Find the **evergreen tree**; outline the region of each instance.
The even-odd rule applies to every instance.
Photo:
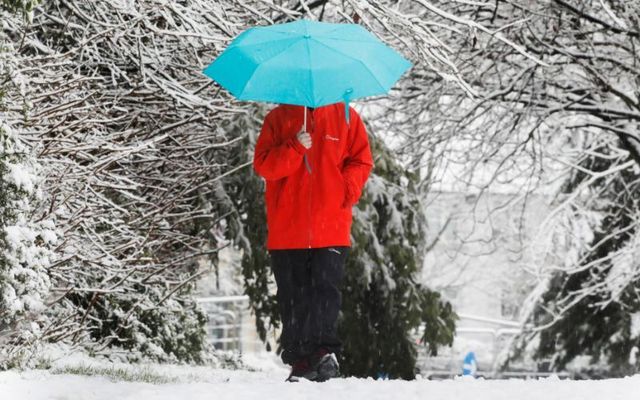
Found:
[[[539,359],[551,359],[551,369],[562,370],[578,356],[590,356],[592,366],[581,371],[592,376],[620,376],[640,371],[640,333],[640,252],[640,233],[637,222],[640,217],[640,182],[635,168],[625,168],[609,179],[603,177],[588,184],[589,198],[598,200],[591,202],[587,211],[598,217],[586,236],[584,232],[569,232],[574,237],[588,237],[587,243],[573,242],[569,252],[577,252],[577,264],[553,274],[530,319],[535,325],[545,327],[539,334],[524,338],[523,346],[534,338],[539,339],[534,356]],[[570,194],[583,189],[581,185],[588,181],[593,175],[610,169],[615,158],[607,146],[595,150],[592,155],[584,160],[564,185],[563,193]],[[575,218],[580,218],[581,211],[574,208]]]
[[[455,317],[450,304],[441,300],[440,295],[416,283],[416,274],[421,265],[425,248],[425,220],[414,185],[416,177],[402,168],[379,140],[370,139],[376,164],[354,211],[354,221],[352,227],[352,248],[345,267],[342,313],[339,318],[339,330],[344,343],[344,349],[341,370],[348,375],[376,377],[380,371],[393,378],[412,379],[415,375],[416,349],[412,335],[423,323],[426,329],[422,339],[432,354],[436,354],[438,346],[452,344]],[[270,328],[277,328],[280,324],[269,257],[265,247],[266,235],[264,196],[264,181],[248,166],[239,174],[226,182],[227,201],[224,210],[234,209],[235,220],[229,232],[234,240],[244,251],[242,263],[246,291],[257,317],[257,327],[261,338],[265,340]],[[246,134],[244,140],[238,144],[236,165],[252,158],[251,145],[256,138]],[[232,135],[260,131],[255,121],[245,117],[229,128]]]

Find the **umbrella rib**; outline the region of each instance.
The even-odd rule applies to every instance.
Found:
[[[339,50],[335,49],[328,45],[314,38],[311,38],[311,39],[329,49],[344,56],[345,57],[355,61],[361,64],[364,68],[374,79],[383,91],[384,92],[386,92],[390,89],[385,89],[385,88],[374,74],[371,72],[363,61],[347,54]]]

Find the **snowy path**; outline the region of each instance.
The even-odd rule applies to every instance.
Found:
[[[562,381],[557,379],[492,381],[462,379],[443,381],[416,380],[411,382],[399,381],[378,381],[352,378],[335,380],[321,384],[309,382],[290,384],[283,382],[286,375],[285,371],[269,372],[257,372],[201,369],[197,374],[184,375],[177,383],[157,384],[134,382],[115,382],[107,378],[98,376],[94,377],[52,374],[48,371],[0,372],[0,399],[28,400],[179,400],[241,400],[245,399],[312,400],[353,400],[402,399],[455,400],[459,399],[492,400],[625,400],[638,398],[640,391],[640,376],[614,380],[592,381]]]

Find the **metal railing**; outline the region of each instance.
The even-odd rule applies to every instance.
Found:
[[[470,340],[484,345],[485,353],[490,353],[490,357],[476,359],[478,368],[476,376],[494,379],[511,378],[515,377],[524,378],[544,377],[555,375],[561,378],[569,377],[568,373],[539,372],[536,365],[523,365],[519,370],[503,371],[498,370],[497,358],[508,344],[510,338],[520,333],[522,328],[521,324],[517,322],[463,313],[458,313],[459,318],[455,338],[459,340]],[[422,376],[437,379],[450,378],[461,374],[465,354],[458,353],[451,349],[443,348],[441,354],[435,357],[428,357],[425,347],[419,347],[418,362]],[[418,333],[418,337],[422,336],[424,327],[421,327]]]
[[[255,351],[262,346],[262,342],[258,340],[255,330],[255,320],[250,311],[248,296],[240,295],[236,296],[226,296],[204,297],[196,299],[206,312],[207,316],[207,331],[208,341],[216,348],[222,350],[233,350],[241,352],[250,352]]]

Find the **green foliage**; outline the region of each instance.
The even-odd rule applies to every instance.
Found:
[[[4,8],[10,12],[17,13],[21,13],[26,20],[31,21],[32,17],[32,13],[35,7],[41,3],[42,3],[42,0],[0,0],[0,8]]]
[[[602,216],[599,226],[594,227],[593,237],[580,255],[582,270],[576,273],[558,272],[552,278],[532,317],[534,323],[539,326],[549,325],[541,332],[535,356],[540,359],[552,358],[552,368],[562,370],[578,356],[589,356],[594,366],[583,372],[597,375],[622,376],[640,371],[640,357],[630,357],[640,346],[640,335],[632,330],[634,314],[640,313],[640,278],[630,274],[624,278],[628,266],[622,263],[637,263],[638,259],[626,260],[616,257],[616,253],[633,252],[638,243],[636,238],[639,233],[634,224],[640,214],[640,181],[631,169],[621,170],[612,180],[600,179],[589,185],[589,190],[598,194],[599,199],[592,211]],[[605,172],[611,165],[612,159],[591,156],[580,164],[584,171]],[[570,194],[592,175],[577,170],[566,183],[563,191]],[[561,315],[557,312],[562,306],[575,301],[574,305]],[[608,154],[608,149],[599,149],[599,153]],[[595,364],[606,367],[600,370]],[[586,296],[579,295],[586,290]]]
[[[136,285],[135,289],[125,294],[121,293],[99,294],[73,293],[66,297],[80,309],[92,316],[88,331],[93,341],[104,343],[103,347],[118,347],[129,351],[127,356],[129,361],[139,361],[147,359],[165,362],[179,362],[201,363],[205,362],[206,344],[206,314],[190,296],[191,287],[186,286],[178,293],[160,303],[166,292],[165,284],[159,282],[143,285]]]
[[[422,338],[431,354],[436,354],[438,346],[452,343],[455,317],[450,304],[441,300],[439,295],[416,282],[416,274],[421,266],[425,243],[424,219],[414,187],[415,177],[401,168],[379,141],[372,141],[372,151],[377,157],[372,175],[354,212],[354,222],[352,226],[352,248],[345,267],[345,278],[343,284],[343,305],[338,327],[345,346],[340,367],[345,374],[359,376],[375,376],[382,370],[393,378],[412,379],[415,375],[416,349],[414,334],[422,323],[426,328]],[[278,327],[280,323],[275,295],[275,288],[266,247],[266,227],[264,197],[264,181],[249,167],[224,182],[228,197],[223,211],[234,210],[229,232],[233,239],[244,251],[242,265],[246,292],[257,317],[257,326],[260,336],[264,341],[270,328]],[[231,136],[259,130],[254,121],[240,118],[233,127],[228,127]],[[251,159],[250,138],[246,137],[232,153],[237,155],[236,165]]]

